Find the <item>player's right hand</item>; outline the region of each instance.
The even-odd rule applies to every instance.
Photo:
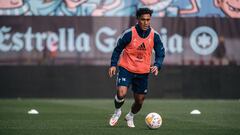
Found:
[[[108,73],[109,71],[109,76],[111,77],[115,75],[116,73],[116,67],[114,66],[112,66],[110,67]]]

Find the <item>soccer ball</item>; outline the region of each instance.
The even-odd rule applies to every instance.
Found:
[[[145,122],[147,126],[151,129],[155,129],[159,128],[162,124],[162,120],[161,116],[157,113],[156,112],[152,112],[148,114],[145,118]]]

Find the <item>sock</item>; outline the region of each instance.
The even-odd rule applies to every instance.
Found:
[[[119,114],[121,112],[121,108],[116,108],[115,111],[115,113]]]
[[[129,113],[127,115],[131,117],[134,117],[134,115],[130,110]]]
[[[121,108],[121,107],[123,104],[125,100],[123,99],[119,99],[117,95],[115,95],[115,101],[114,99],[115,108],[117,109]]]

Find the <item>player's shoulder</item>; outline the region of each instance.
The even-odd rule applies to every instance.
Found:
[[[128,28],[124,30],[123,29],[122,35],[129,34],[132,32],[132,28]]]
[[[158,37],[157,38],[159,37],[160,39],[160,35],[155,29],[151,28],[152,29],[154,33],[154,37]]]
[[[157,31],[152,28],[152,29],[154,33],[154,42],[156,42],[157,43],[162,41],[161,36]]]
[[[132,32],[131,28],[127,28],[129,29],[125,29],[120,36],[121,39],[125,38],[123,39],[127,39],[131,38]]]

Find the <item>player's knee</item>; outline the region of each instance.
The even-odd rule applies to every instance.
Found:
[[[117,94],[118,99],[124,99],[126,95],[126,93],[122,92],[119,91]]]
[[[137,104],[142,105],[144,101],[144,97],[140,98],[139,98],[136,100],[135,101]]]
[[[123,94],[119,94],[118,92],[117,97],[120,101],[121,100],[125,98],[125,95]]]
[[[124,87],[119,87],[117,94],[119,98],[123,99],[124,98],[125,98],[127,91],[128,90]]]

